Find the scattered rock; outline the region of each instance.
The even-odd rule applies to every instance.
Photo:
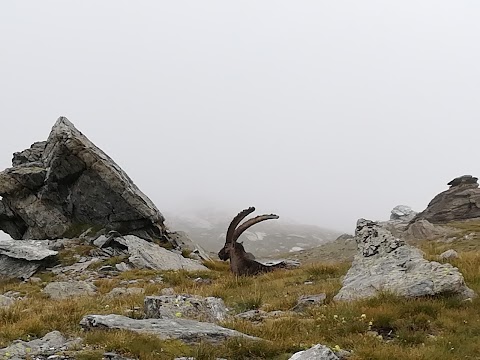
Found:
[[[391,210],[390,220],[396,220],[406,222],[408,222],[414,218],[417,213],[411,209],[411,207],[403,205],[398,205]]]
[[[79,338],[68,341],[59,331],[52,331],[41,338],[26,342],[21,340],[16,340],[9,346],[0,350],[0,358],[6,358],[15,360],[28,359],[32,356],[37,356],[41,355],[46,356],[51,356],[58,353],[60,351],[65,351],[79,345],[83,341]]]
[[[116,267],[109,265],[103,265],[105,266],[101,266],[98,270],[98,272],[105,272],[116,273],[118,274]]]
[[[174,289],[170,287],[169,288],[165,288],[161,289],[160,294],[163,295],[174,295],[175,293]]]
[[[433,224],[446,222],[456,220],[463,220],[480,217],[480,190],[477,178],[470,175],[465,175],[460,177],[456,178],[449,182],[450,188],[434,197],[427,207],[424,211],[416,215],[412,222],[420,220],[426,220]]]
[[[466,286],[462,274],[450,264],[442,264],[424,259],[420,250],[408,245],[404,241],[394,237],[389,231],[380,226],[375,222],[361,219],[357,222],[356,239],[358,250],[351,267],[343,279],[343,286],[338,294],[333,299],[338,300],[350,300],[371,297],[381,291],[393,292],[398,295],[408,297],[417,297],[447,293],[457,294],[464,298],[475,296],[474,292]]]
[[[185,319],[143,319],[137,320],[119,315],[112,314],[110,315],[90,315],[86,316],[81,320],[80,325],[85,329],[90,329],[94,328],[101,329],[119,329],[149,334],[157,336],[161,339],[177,339],[183,341],[188,344],[192,344],[202,342],[207,342],[215,344],[219,344],[225,340],[234,337],[241,337],[245,339],[256,340],[260,339],[239,332],[234,330],[222,327],[211,323],[201,322]]]
[[[271,259],[257,259],[256,261],[268,266],[272,266],[277,265],[282,263],[284,264],[286,269],[291,269],[298,268],[300,265],[300,261],[291,259],[277,259],[273,260]]]
[[[129,358],[127,358],[113,352],[108,352],[103,354],[103,359],[101,360],[133,360],[135,359]]]
[[[147,296],[144,300],[144,311],[147,318],[154,318],[169,319],[178,317],[209,322],[215,322],[224,320],[227,315],[227,309],[222,299],[214,297],[205,297],[190,295],[163,295],[161,296]]]
[[[22,241],[10,240],[0,240],[0,278],[18,278],[27,279],[33,275],[39,268],[44,267],[58,254],[58,252],[50,249],[48,240],[47,242],[40,240],[26,240]]]
[[[122,272],[131,270],[133,267],[129,265],[124,262],[122,262],[120,263],[115,265],[115,267],[118,271]]]
[[[439,255],[439,259],[442,260],[455,259],[459,257],[458,253],[454,250],[452,249],[450,249],[446,251]]]
[[[197,256],[202,260],[207,261],[212,261],[212,259],[208,253],[200,246],[192,241],[185,232],[181,231],[174,232],[170,232],[168,235],[169,238],[179,249],[191,251],[191,253]]]
[[[264,320],[268,318],[274,318],[291,316],[295,316],[296,314],[292,312],[288,311],[281,311],[279,310],[268,312],[261,310],[250,310],[246,312],[245,312],[235,315],[235,317],[240,319],[247,320],[253,322],[259,322]]]
[[[12,298],[2,295],[0,295],[0,309],[2,308],[6,308],[10,306],[15,302]]]
[[[297,300],[297,304],[294,306],[292,310],[298,312],[302,312],[306,310],[308,308],[312,306],[321,305],[325,302],[326,296],[326,294],[322,293],[320,294],[312,295],[308,295],[302,296]]]
[[[418,220],[410,224],[406,230],[406,237],[410,239],[435,239],[444,238],[449,235],[453,234],[453,230],[443,226],[437,224],[433,224],[423,218],[422,220]]]
[[[106,296],[111,298],[115,298],[120,296],[133,295],[143,294],[144,292],[144,288],[131,287],[129,288],[113,288]]]
[[[307,350],[298,352],[291,356],[288,360],[340,360],[331,349],[321,344],[318,344]]]
[[[92,284],[84,281],[70,281],[66,282],[52,282],[48,284],[42,291],[51,298],[57,300],[65,299],[70,297],[89,296],[94,295],[96,291],[96,287]]]
[[[15,154],[12,162],[13,167],[0,172],[0,194],[3,198],[0,202],[0,228],[16,239],[48,239],[80,236],[88,227],[101,227],[116,230],[123,234],[135,234],[149,239],[153,237],[164,238],[164,218],[152,201],[141,192],[123,170],[107,155],[78,130],[64,117],[60,117],[55,124],[46,142],[34,143],[31,148]]]
[[[129,255],[129,262],[136,268],[141,269],[164,270],[178,270],[182,269],[190,271],[202,270],[209,271],[206,267],[194,260],[185,258],[154,243],[148,242],[134,235],[126,235],[128,236],[117,237],[112,240],[112,246],[118,246],[126,248]]]
[[[93,264],[100,261],[100,259],[95,257],[91,259],[86,261],[78,261],[77,263],[67,266],[61,266],[52,268],[52,272],[55,274],[66,273],[72,272],[70,273],[82,273],[84,272]]]

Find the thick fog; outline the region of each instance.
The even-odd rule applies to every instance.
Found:
[[[34,141],[45,140],[58,116],[63,115],[116,161],[163,212],[184,212],[203,207],[225,208],[234,213],[253,204],[261,211],[278,213],[282,218],[352,232],[357,218],[387,219],[393,206],[403,204],[422,211],[435,194],[447,188],[447,181],[464,174],[480,175],[478,150],[480,127],[480,2],[476,1],[202,1],[31,1],[5,1],[0,4],[0,118],[1,124],[0,169],[11,166],[12,153],[29,147]]]

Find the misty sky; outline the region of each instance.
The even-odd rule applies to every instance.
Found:
[[[405,204],[422,211],[435,194],[446,189],[448,180],[463,174],[480,175],[478,151],[480,128],[480,1],[316,1],[153,1],[37,1],[9,1],[0,3],[0,118],[1,124],[0,169],[11,166],[12,153],[29,147],[34,141],[45,140],[58,116],[63,115],[118,163],[163,212],[180,212],[204,206],[232,209],[233,214],[253,204],[261,211],[278,213],[281,217],[352,232],[357,218],[387,219],[394,205]]]

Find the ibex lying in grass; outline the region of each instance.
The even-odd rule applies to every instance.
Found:
[[[218,253],[219,258],[224,261],[230,259],[230,270],[236,275],[254,275],[285,267],[284,263],[267,266],[249,258],[242,244],[237,242],[238,239],[242,233],[250,227],[265,220],[272,219],[278,219],[280,216],[273,214],[265,215],[261,215],[246,221],[242,224],[238,226],[244,218],[255,210],[254,206],[242,211],[234,217],[228,228],[226,236],[226,241],[224,246]]]

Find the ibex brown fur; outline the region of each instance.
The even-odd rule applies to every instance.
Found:
[[[284,263],[267,266],[249,258],[242,244],[237,242],[238,239],[242,233],[250,227],[260,222],[270,219],[278,219],[280,216],[273,214],[265,215],[261,215],[248,220],[239,226],[240,223],[246,216],[255,211],[255,207],[251,207],[242,211],[234,217],[228,228],[226,236],[226,241],[224,246],[218,253],[219,258],[224,261],[230,259],[230,270],[236,275],[254,275],[271,271],[276,269],[285,267]]]

